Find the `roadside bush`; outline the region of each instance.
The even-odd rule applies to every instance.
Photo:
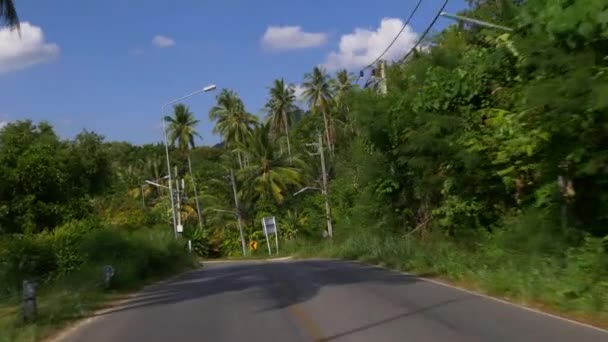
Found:
[[[25,279],[34,279],[43,282],[47,280],[58,270],[59,266],[58,260],[54,250],[51,235],[46,234],[5,237],[0,240],[0,296],[17,291],[21,286],[21,282]]]
[[[37,280],[41,286],[56,281],[72,280],[77,284],[87,281],[99,284],[102,278],[102,266],[108,264],[116,269],[116,287],[132,286],[150,277],[167,274],[191,265],[191,258],[183,243],[175,241],[174,237],[168,232],[152,229],[148,229],[130,232],[126,230],[104,227],[93,221],[76,221],[58,228],[54,232],[34,235],[16,235],[3,237],[0,241],[0,296],[18,292],[24,279]]]
[[[444,234],[430,234],[423,239],[401,235],[380,235],[361,232],[333,241],[291,244],[289,248],[304,256],[322,256],[365,261],[427,276],[435,276],[460,282],[498,296],[506,296],[519,301],[547,304],[571,312],[605,315],[608,311],[608,239],[586,237],[580,245],[559,250],[544,242],[551,239],[554,245],[562,245],[563,236],[557,233],[560,229],[551,226],[551,221],[545,221],[536,214],[523,213],[505,221],[509,223],[493,234],[489,233],[474,243],[461,244]],[[524,243],[517,244],[525,230],[530,232],[530,240]]]

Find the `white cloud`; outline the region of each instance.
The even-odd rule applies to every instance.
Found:
[[[294,87],[294,94],[296,98],[297,101],[302,103],[305,102],[304,95],[305,88],[301,85],[299,84],[295,84]]]
[[[45,42],[44,34],[41,28],[30,24],[29,22],[22,22],[19,36],[19,31],[6,28],[0,29],[0,74],[27,68],[37,64],[49,61],[57,57],[60,50],[57,44]]]
[[[153,37],[152,42],[154,45],[160,48],[165,48],[170,47],[175,45],[176,43],[174,39],[170,37],[162,35],[157,35]]]
[[[275,50],[286,50],[310,48],[323,45],[327,40],[327,35],[324,33],[316,33],[304,32],[301,26],[269,26],[261,39],[261,42],[264,47]]]
[[[363,67],[374,61],[389,45],[402,28],[404,23],[400,19],[392,18],[383,18],[378,28],[373,30],[357,28],[351,33],[343,35],[340,40],[339,46],[339,50],[331,52],[328,56],[325,65],[329,70],[334,70],[343,68],[352,69]],[[393,61],[401,57],[414,46],[418,36],[408,25],[394,44],[384,56],[384,60]]]
[[[8,122],[6,121],[0,121],[0,130],[6,126],[7,124],[8,126]]]

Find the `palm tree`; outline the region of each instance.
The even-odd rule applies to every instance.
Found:
[[[287,140],[288,154],[291,160],[292,156],[289,135],[289,130],[292,123],[292,114],[295,109],[294,102],[296,98],[295,93],[295,89],[293,85],[286,86],[283,79],[276,79],[269,92],[270,97],[265,107],[269,115],[268,119],[270,124],[270,129],[275,136],[285,134]]]
[[[253,115],[246,112],[243,102],[234,91],[224,89],[217,97],[217,105],[212,108],[209,113],[210,120],[217,121],[213,131],[222,135],[227,147],[232,149],[247,142],[251,136],[252,129],[258,122],[257,118]],[[241,152],[237,152],[240,168],[244,167]]]
[[[325,130],[325,137],[330,151],[333,151],[332,139],[330,138],[331,122],[329,117],[329,110],[332,99],[332,91],[329,77],[324,69],[317,66],[313,69],[312,73],[307,73],[305,76],[303,86],[305,89],[303,95],[311,109],[322,113],[323,115]]]
[[[250,158],[251,163],[240,171],[239,175],[245,184],[250,184],[247,188],[241,190],[246,193],[244,197],[252,199],[256,198],[267,199],[273,199],[277,204],[281,204],[284,200],[290,186],[301,186],[303,177],[300,168],[294,167],[303,164],[300,160],[294,157],[289,161],[281,155],[277,153],[270,137],[270,125],[266,123],[255,129],[248,146],[241,146],[246,152]]]
[[[169,139],[173,145],[177,144],[178,149],[183,156],[187,156],[190,148],[195,146],[194,138],[201,136],[196,132],[195,127],[200,121],[195,118],[193,113],[189,109],[188,107],[183,104],[178,104],[174,106],[174,111],[173,116],[165,116],[165,121],[169,124],[168,128],[169,132]]]
[[[193,189],[195,197],[196,206],[200,229],[202,229],[202,218],[198,198],[198,194],[194,176],[192,171],[192,167],[190,153],[190,149],[195,147],[194,137],[200,137],[200,135],[196,132],[195,127],[200,121],[196,119],[188,107],[183,104],[178,104],[174,106],[174,116],[165,116],[165,121],[169,123],[169,136],[171,143],[175,146],[176,142],[181,155],[186,156]]]
[[[332,84],[335,95],[337,101],[343,100],[345,95],[349,91],[353,88],[353,76],[349,74],[347,70],[343,69],[336,73],[336,77]]]
[[[4,21],[6,25],[10,28],[15,28],[19,29],[19,20],[13,0],[0,0],[0,20]]]
[[[332,111],[334,115],[334,118],[340,126],[344,129],[348,126],[348,121],[347,114],[349,110],[345,98],[348,92],[354,88],[353,82],[355,78],[345,70],[341,70],[336,73],[336,78],[333,80],[332,85],[333,91],[335,95],[333,103],[333,107]],[[350,133],[355,133],[351,126]]]

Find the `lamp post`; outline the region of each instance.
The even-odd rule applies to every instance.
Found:
[[[170,105],[200,93],[212,91],[216,89],[216,85],[212,84],[203,88],[184,96],[177,99],[171,101],[161,106],[161,120],[164,140],[166,159],[167,166],[170,201],[172,213],[173,228],[174,232],[175,238],[177,238],[177,218],[175,209],[175,205],[173,197],[173,191],[171,169],[168,144],[168,139],[167,132],[164,119],[166,107]]]

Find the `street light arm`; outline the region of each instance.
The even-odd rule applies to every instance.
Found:
[[[315,187],[305,187],[293,194],[293,196],[296,196],[303,192],[307,191],[308,190],[314,190],[323,191],[322,189]]]
[[[440,15],[449,18],[459,21],[467,22],[476,25],[482,26],[484,27],[498,29],[503,30],[509,32],[514,31],[511,28],[491,23],[487,22],[458,15],[451,14],[446,12],[441,12]]]
[[[167,189],[171,189],[167,186],[165,186],[148,180],[144,181],[148,184],[158,187],[166,188]]]
[[[170,105],[188,98],[198,94],[200,93],[212,91],[212,90],[216,89],[216,85],[212,84],[191,93],[187,95],[181,97],[177,99],[171,101],[163,105],[160,112],[164,113],[165,108]]]

